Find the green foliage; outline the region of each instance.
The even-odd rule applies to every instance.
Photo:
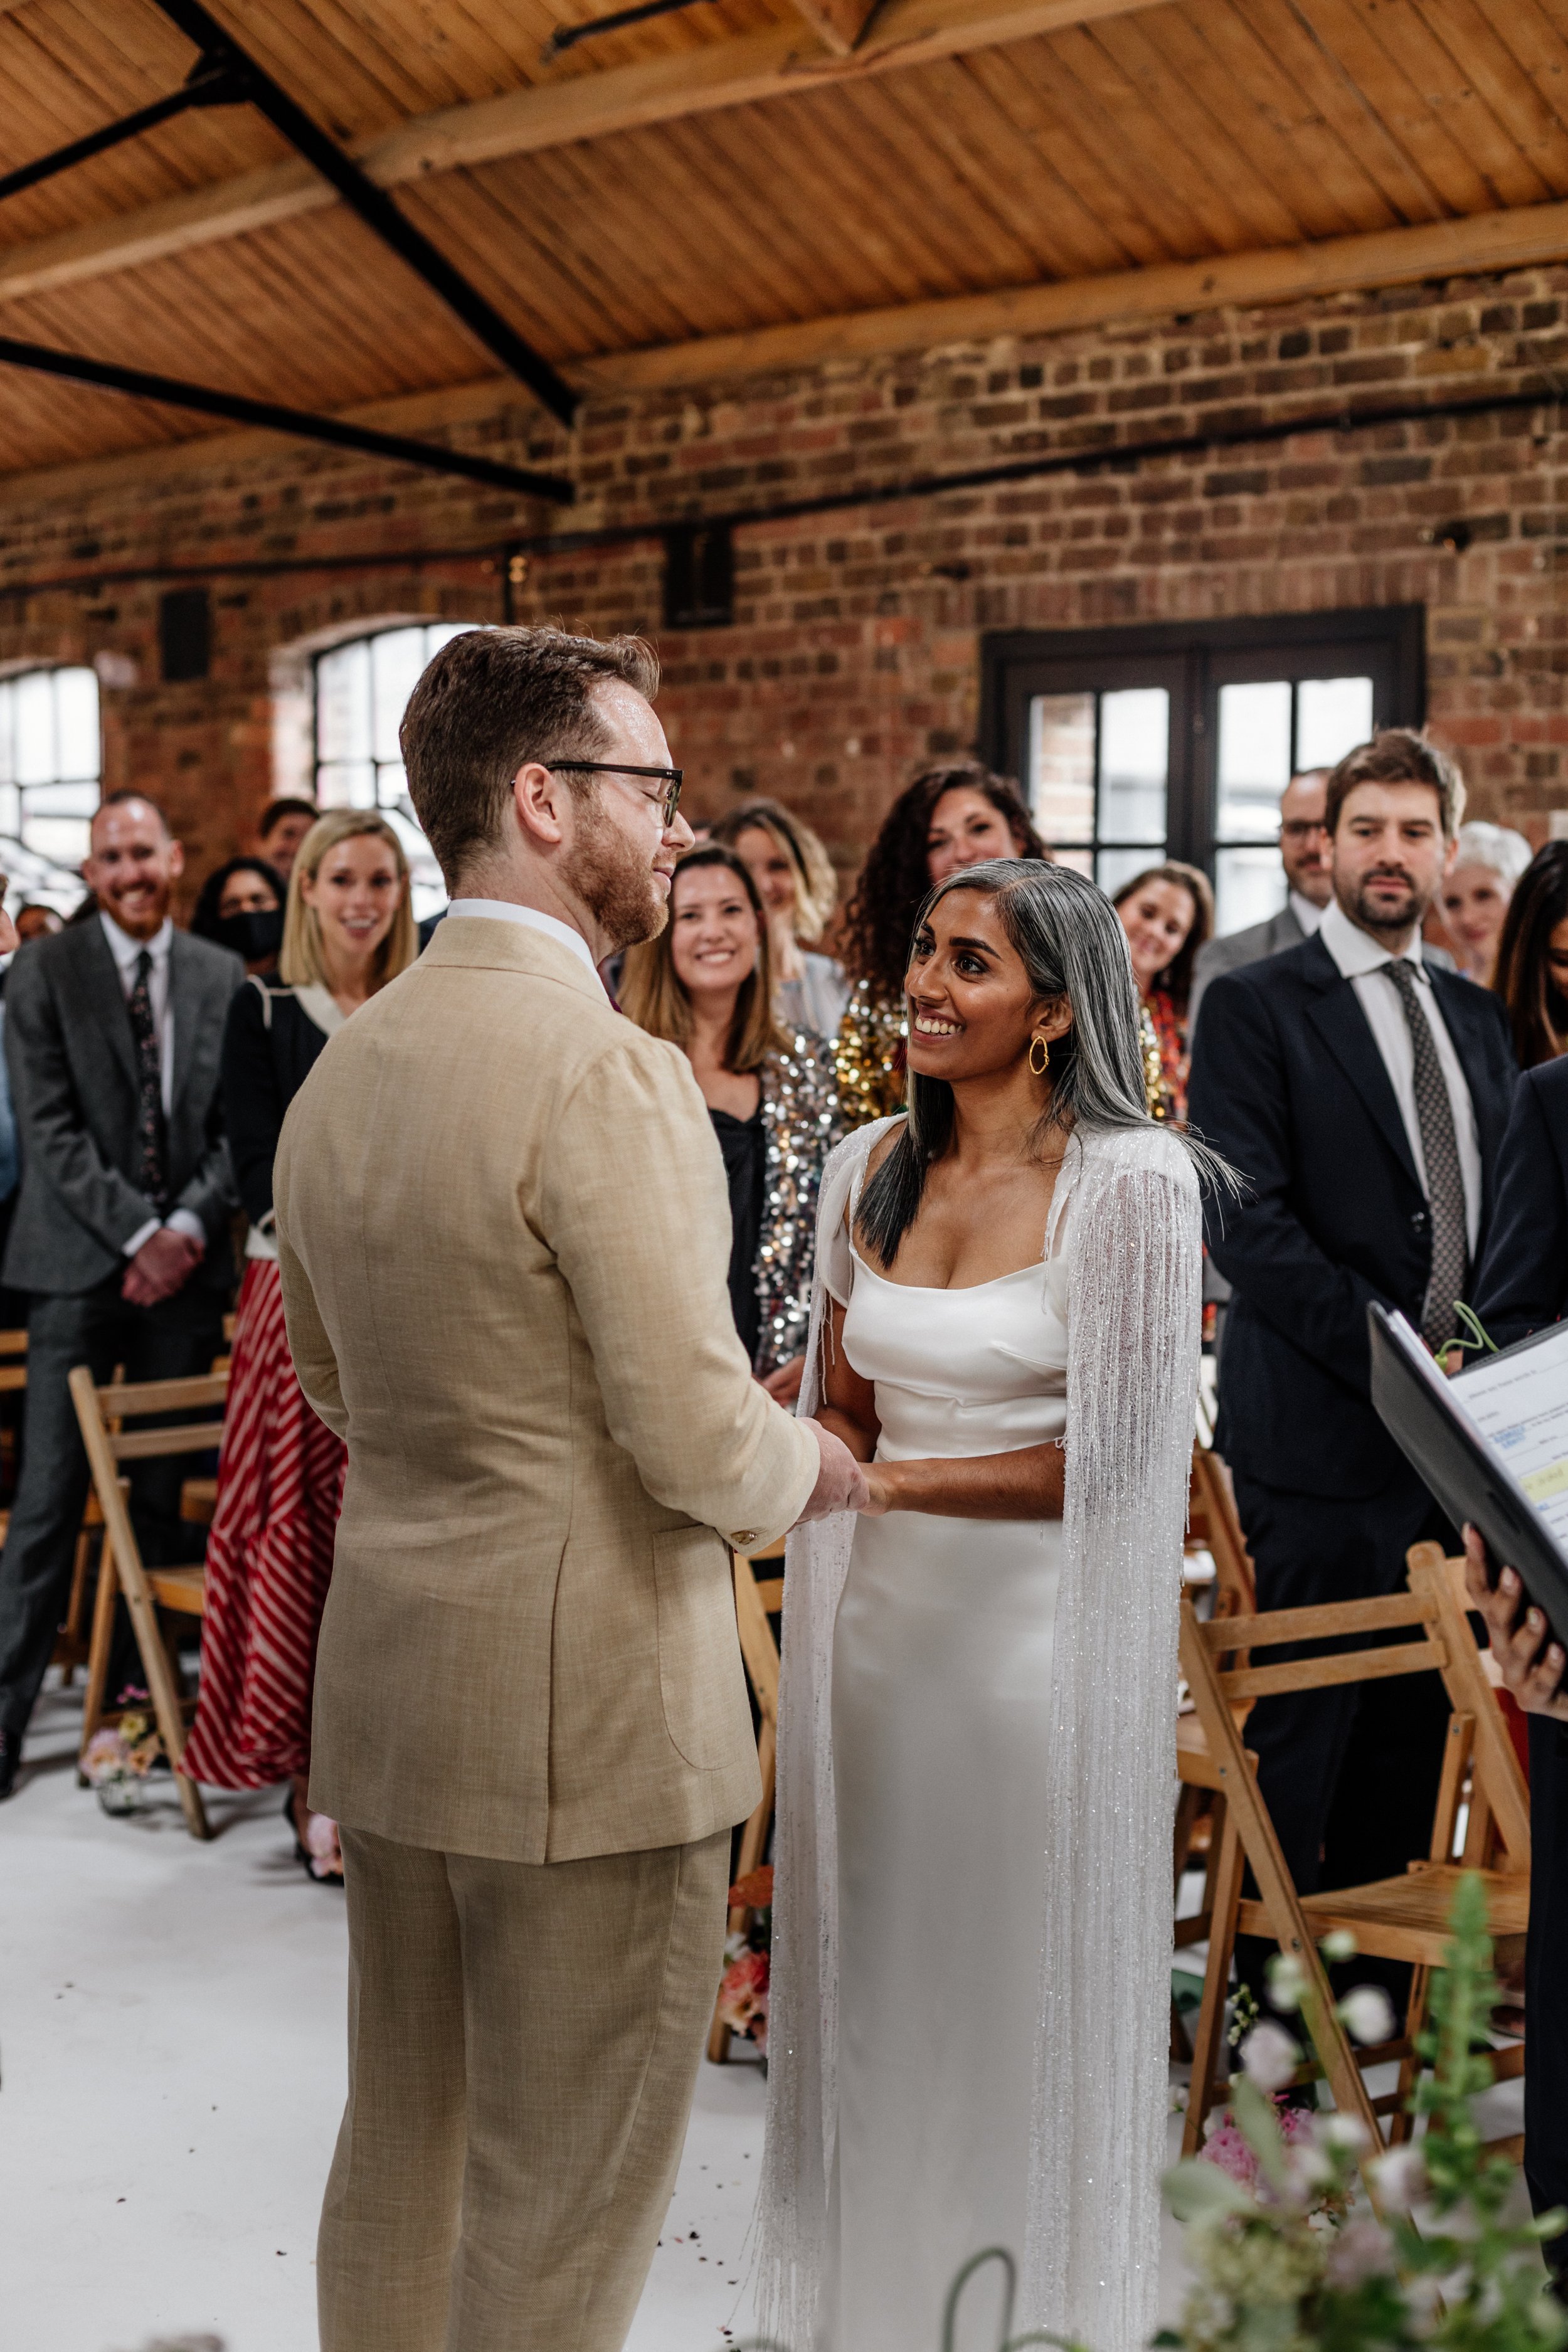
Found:
[[[1263,2086],[1245,2074],[1237,2082],[1229,2116],[1201,2158],[1179,2165],[1166,2179],[1168,2202],[1186,2226],[1186,2251],[1194,2279],[1178,2328],[1154,2339],[1172,2352],[1563,2352],[1568,2316],[1545,2287],[1538,2248],[1568,2223],[1564,2213],[1529,2218],[1516,2166],[1484,2152],[1469,2104],[1493,2079],[1485,2040],[1495,1993],[1482,1882],[1471,1874],[1461,1882],[1452,1912],[1448,1966],[1435,1978],[1432,2026],[1418,2044],[1430,2067],[1410,2105],[1426,2127],[1415,2142],[1386,2151],[1369,2167],[1386,2221],[1352,2203],[1361,2133],[1352,2118],[1285,2115],[1266,2094],[1279,2076],[1259,2063]]]

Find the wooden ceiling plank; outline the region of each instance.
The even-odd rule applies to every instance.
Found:
[[[830,116],[839,117],[838,133],[857,158],[864,180],[884,190],[895,200],[885,207],[889,216],[906,215],[917,230],[925,252],[921,280],[928,292],[957,292],[973,282],[970,275],[977,251],[973,223],[954,204],[963,193],[931,172],[931,148],[924,127],[911,123],[899,107],[885,105],[886,93],[849,84],[825,95],[824,107],[830,110],[829,136],[835,131]],[[1034,274],[1024,249],[1014,238],[996,237],[1014,257],[1013,266],[1025,277]]]
[[[1257,110],[1248,125],[1248,139],[1260,139],[1270,170],[1281,169],[1289,158],[1288,184],[1293,191],[1300,178],[1309,178],[1337,210],[1342,227],[1320,229],[1318,235],[1350,234],[1398,225],[1400,217],[1356,142],[1348,142],[1309,89],[1292,76],[1263,34],[1257,11],[1245,0],[1221,0],[1205,9],[1201,21],[1203,38],[1225,62],[1243,97]]]
[[[1187,94],[1188,142],[1217,160],[1223,158],[1292,226],[1261,232],[1254,241],[1264,244],[1302,236],[1318,238],[1392,225],[1392,215],[1364,175],[1357,172],[1339,142],[1301,106],[1255,39],[1227,40],[1224,33],[1237,23],[1227,8],[1164,8],[1143,21],[1148,49],[1160,55],[1175,81]],[[1250,218],[1258,218],[1257,196],[1249,192],[1245,198]],[[1243,202],[1243,181],[1237,176],[1237,201]]]
[[[1568,131],[1568,46],[1535,0],[1471,0],[1471,14],[1484,21],[1488,34],[1528,82],[1528,100],[1521,99],[1509,116],[1512,128],[1527,124],[1532,162],[1550,184],[1555,183]]]
[[[1087,27],[1058,36],[1047,45],[1055,68],[1068,85],[1063,100],[1133,194],[1145,218],[1157,226],[1167,251],[1190,255],[1240,248],[1248,243],[1244,224],[1201,168],[1196,166],[1117,61]]]
[[[757,153],[743,139],[744,115],[662,126],[656,137],[660,147],[668,149],[679,184],[689,196],[694,194],[708,231],[722,246],[732,248],[741,284],[762,263],[775,305],[794,317],[813,316],[836,277],[837,224],[826,217],[815,222],[816,237],[805,232],[803,209],[777,202],[776,184],[759,173]],[[710,186],[707,174],[716,163],[723,173],[721,185]]]
[[[221,0],[212,10],[249,52],[339,143],[357,145],[370,124],[380,131],[419,113],[424,102],[419,78],[381,40],[369,41],[335,19],[335,11],[299,7],[292,0],[260,0],[260,5],[246,5],[243,0]]]
[[[954,289],[989,278],[1062,275],[1068,261],[1023,198],[1019,183],[1032,158],[1015,156],[1012,129],[974,84],[964,82],[961,66],[955,63],[939,68],[930,104],[913,111],[902,103],[898,84],[846,93],[858,109],[872,117],[895,142],[924,205],[935,194],[956,234]],[[886,188],[884,200],[902,203],[902,195]]]
[[[190,190],[123,216],[96,221],[22,247],[0,250],[0,301],[30,298],[33,294],[140,267],[198,246],[243,236],[310,212],[332,209],[338,204],[334,191],[300,160],[263,167],[223,183],[221,226],[211,187]]]
[[[999,219],[1015,242],[1032,256],[1035,276],[1079,275],[1106,264],[1104,236],[1086,235],[1082,220],[1058,176],[982,81],[969,71],[972,60],[962,58],[931,70],[930,95],[916,111],[904,103],[911,86],[892,81],[876,94],[879,102],[913,116],[978,206]]]
[[[609,150],[565,149],[549,158],[552,179],[563,194],[551,216],[563,248],[575,255],[577,267],[593,260],[600,266],[600,281],[613,312],[621,319],[634,303],[637,315],[685,320],[691,317],[671,292],[670,278],[679,269],[644,185],[629,184],[618,157]]]
[[[646,352],[618,352],[573,365],[573,378],[593,395],[708,383],[987,340],[1100,329],[1121,321],[1285,302],[1393,284],[1557,264],[1568,258],[1568,203],[1484,214],[1366,235],[1157,267],[1100,278],[1017,288],[709,340],[688,347]]]
[[[826,47],[835,54],[847,56],[858,45],[877,5],[879,0],[793,0],[796,10],[816,33]]]
[[[1300,6],[1355,86],[1368,110],[1382,121],[1417,166],[1447,212],[1473,215],[1494,207],[1500,201],[1496,187],[1428,97],[1421,80],[1413,80],[1406,63],[1408,26],[1398,0],[1380,6],[1374,22],[1356,0],[1297,0]],[[1454,82],[1452,65],[1444,58],[1434,76],[1439,86]]]
[[[1172,257],[1172,249],[1150,224],[1091,140],[1081,136],[1069,110],[1058,103],[1060,84],[1047,44],[1040,42],[970,54],[963,66],[1008,113],[1107,249],[1088,274],[1107,274],[1119,268],[1146,266]]]
[[[1531,0],[1512,0],[1501,16],[1484,0],[1432,0],[1431,26],[1457,58],[1462,54],[1492,115],[1508,129],[1551,195],[1568,194],[1568,120],[1547,94],[1545,72],[1535,70],[1551,31]],[[1562,107],[1568,107],[1568,83],[1562,83],[1556,93]]]
[[[509,298],[526,307],[542,324],[542,341],[553,358],[602,347],[615,340],[615,314],[601,295],[602,274],[583,268],[576,256],[540,222],[529,190],[521,203],[510,205],[486,173],[444,175],[408,201],[428,215],[426,225],[472,278],[495,272],[498,249],[507,252],[510,279]]]
[[[1444,125],[1485,174],[1499,202],[1508,205],[1539,203],[1555,193],[1529,155],[1527,121],[1537,94],[1509,52],[1493,39],[1485,22],[1468,4],[1445,7],[1440,0],[1424,0],[1419,13],[1400,0],[1354,0],[1375,36],[1388,53],[1398,58],[1415,86],[1438,94],[1434,107]]]
[[[1284,72],[1322,115],[1322,119],[1374,180],[1400,225],[1415,225],[1446,218],[1447,209],[1436,190],[1371,105],[1367,98],[1306,13],[1300,0],[1209,0],[1244,15]]]

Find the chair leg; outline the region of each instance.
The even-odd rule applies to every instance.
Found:
[[[1195,2033],[1187,2113],[1183,2136],[1183,2156],[1193,2156],[1201,2148],[1207,2115],[1218,2102],[1216,2081],[1245,1861],[1232,1807],[1217,1798],[1215,1841],[1219,1856],[1215,1873],[1208,1955],[1202,2003]]]
[[[100,1544],[99,1570],[90,1635],[81,1734],[81,1755],[101,1724],[105,1709],[106,1686],[110,1657],[117,1583],[106,1537]]]
[[[1429,2006],[1432,1971],[1424,1966],[1414,1967],[1405,2025],[1405,2035],[1412,2046],[1408,2054],[1401,2061],[1396,2107],[1389,2121],[1388,2139],[1391,2145],[1398,2145],[1413,2137],[1414,2119],[1406,2109],[1425,2065],[1414,2044],[1426,2026]]]

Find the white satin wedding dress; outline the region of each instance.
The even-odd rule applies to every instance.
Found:
[[[853,1250],[844,1222],[881,1123],[849,1138],[824,1173],[818,1282],[845,1306],[845,1355],[876,1386],[882,1459],[974,1456],[1067,1436],[1068,1504],[1063,1522],[985,1521],[908,1513],[827,1522],[792,1537],[786,1574],[767,2147],[760,2199],[762,2318],[795,2352],[935,2352],[947,2289],[971,2254],[998,2244],[1026,2262],[1025,2324],[1056,2327],[1102,2352],[1135,2352],[1153,2326],[1168,2018],[1169,1846],[1175,1698],[1174,1629],[1197,1354],[1199,1248],[1195,1180],[1180,1145],[1155,1129],[1074,1140],[1064,1166],[1040,1263],[969,1290],[929,1290],[886,1280]]]

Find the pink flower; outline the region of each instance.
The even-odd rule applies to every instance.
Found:
[[[734,2032],[751,2037],[765,2053],[768,2024],[770,1969],[768,1953],[746,1949],[729,1966],[722,1979],[719,1997],[719,2018]]]
[[[1353,2220],[1332,2235],[1326,2260],[1326,2274],[1331,2285],[1350,2291],[1373,2277],[1394,2272],[1394,2242],[1381,2224],[1371,2219]]]
[[[89,1783],[94,1786],[119,1776],[134,1768],[132,1750],[119,1729],[112,1726],[97,1730],[89,1743],[81,1760],[81,1769]]]
[[[1210,2133],[1201,2150],[1202,2157],[1211,2162],[1244,2188],[1254,2190],[1258,2180],[1258,2159],[1253,2150],[1227,2111],[1220,2122]]]

